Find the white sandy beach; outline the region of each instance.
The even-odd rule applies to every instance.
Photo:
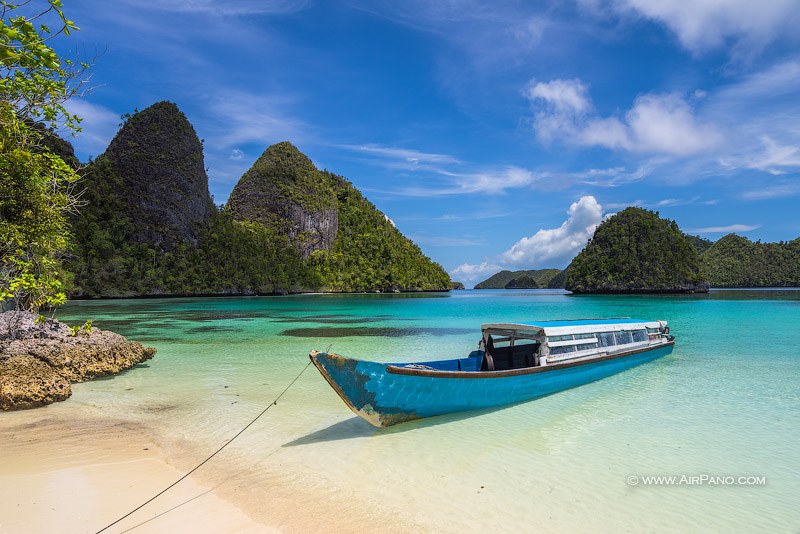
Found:
[[[70,414],[66,404],[41,409],[0,414],[0,533],[96,532],[139,505],[176,480],[185,472],[169,464],[165,452],[145,429],[128,422],[87,418]],[[382,524],[381,531],[421,530],[419,526],[392,520],[388,511],[351,500],[344,493],[337,497],[314,480],[295,472],[246,466],[220,458],[216,459],[151,503],[107,530],[112,533],[134,532],[232,532],[371,531],[366,525]],[[196,451],[190,448],[175,452],[185,464]]]
[[[129,425],[96,423],[86,420],[70,421],[25,413],[26,418],[39,420],[15,425],[18,414],[4,414],[0,419],[0,434],[2,438],[2,455],[0,465],[0,533],[74,532],[96,532],[180,477],[182,473],[165,462],[161,451],[145,434]],[[122,532],[135,527],[137,532],[270,532],[275,531],[254,521],[235,506],[221,499],[206,487],[188,478],[152,504],[113,526],[108,532]],[[157,515],[178,506],[167,514]]]

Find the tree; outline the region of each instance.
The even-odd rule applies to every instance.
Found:
[[[68,214],[76,208],[79,195],[74,191],[78,176],[75,170],[47,148],[52,132],[47,129],[63,128],[74,133],[78,132],[80,119],[66,109],[64,103],[80,90],[87,64],[61,59],[48,43],[56,36],[67,35],[78,27],[63,14],[61,0],[25,0],[15,3],[0,0],[0,163],[0,304],[36,312],[43,307],[60,305],[65,301],[60,256],[69,244]],[[45,22],[55,21],[54,31]]]

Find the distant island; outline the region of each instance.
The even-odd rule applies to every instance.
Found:
[[[629,207],[602,222],[587,245],[572,261],[567,272],[565,288],[574,293],[656,293],[707,292],[709,285],[703,272],[699,255],[689,239],[673,221],[659,217],[658,213],[641,208]]]
[[[781,287],[800,287],[800,238],[787,242],[770,243],[754,242],[735,234],[728,234],[715,242],[682,232],[675,221],[661,218],[658,213],[637,207],[629,207],[603,222],[585,247],[564,270],[553,269],[502,271],[475,285],[475,289],[550,288],[565,288],[576,293],[668,293],[707,292],[708,288]]]
[[[530,289],[550,287],[549,285],[554,278],[562,271],[558,269],[540,269],[538,270],[520,270],[516,271],[504,270],[499,272],[474,286],[475,289]]]
[[[72,220],[75,247],[64,265],[73,279],[71,297],[120,297],[170,295],[235,295],[280,294],[296,292],[447,291],[452,287],[449,275],[395,228],[394,224],[343,177],[317,169],[307,157],[287,141],[270,146],[236,184],[226,205],[216,208],[209,193],[201,140],[182,112],[172,102],[159,102],[127,118],[105,153],[87,164],[83,178],[85,207]],[[62,141],[58,146],[65,160],[76,162],[70,146]]]

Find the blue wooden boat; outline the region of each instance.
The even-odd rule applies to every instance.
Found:
[[[381,363],[350,358],[336,354],[311,351],[310,357],[315,366],[352,411],[375,426],[383,427],[415,419],[443,414],[501,406],[537,398],[604,378],[671,353],[675,342],[666,322],[624,319],[603,319],[483,324],[479,348],[464,358],[404,364]]]

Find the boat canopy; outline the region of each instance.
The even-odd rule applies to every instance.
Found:
[[[589,319],[542,321],[527,323],[490,323],[482,325],[482,332],[487,333],[522,333],[534,336],[544,335],[548,337],[575,334],[584,334],[600,332],[610,332],[627,330],[660,329],[667,324],[663,321],[651,321],[628,318],[617,318],[613,319]]]

